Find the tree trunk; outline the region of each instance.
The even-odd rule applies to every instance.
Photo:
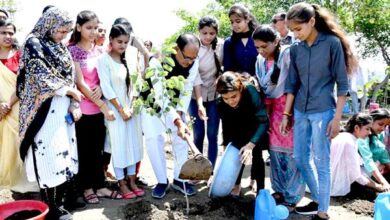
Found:
[[[377,95],[378,91],[382,88],[382,86],[386,85],[386,87],[389,80],[390,74],[387,74],[387,75],[384,80],[375,86],[373,90],[371,102],[376,102],[377,100]]]

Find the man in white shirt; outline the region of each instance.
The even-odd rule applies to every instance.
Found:
[[[183,138],[189,131],[184,122],[191,97],[193,86],[201,84],[199,73],[199,67],[198,54],[200,43],[197,37],[191,34],[181,34],[176,41],[177,45],[175,49],[177,53],[171,56],[175,63],[175,65],[165,78],[160,77],[157,71],[162,69],[161,64],[157,59],[152,58],[149,63],[149,68],[154,69],[156,74],[147,80],[151,89],[140,94],[146,100],[152,89],[155,93],[154,97],[154,104],[158,106],[157,113],[161,113],[161,116],[153,115],[149,114],[145,108],[142,113],[142,126],[144,134],[147,151],[155,174],[158,182],[152,193],[152,197],[160,199],[164,197],[169,187],[169,182],[167,178],[167,171],[164,144],[165,144],[164,137],[168,130],[171,130],[172,147],[174,158],[174,179],[172,185],[173,189],[190,196],[197,194],[191,185],[179,179],[179,175],[181,167],[188,158],[188,147]],[[182,76],[185,78],[184,91],[175,91],[175,98],[179,98],[182,103],[166,110],[166,107],[172,106],[172,100],[164,94],[162,82],[174,76]]]

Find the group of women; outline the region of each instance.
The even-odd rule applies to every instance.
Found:
[[[383,146],[381,133],[389,122],[389,112],[385,110],[372,111],[371,116],[360,114],[353,116],[348,122],[345,133],[339,134],[341,116],[348,89],[348,76],[356,66],[347,38],[328,11],[316,5],[299,3],[292,6],[285,15],[285,21],[299,42],[289,45],[281,44],[279,34],[270,25],[259,25],[246,7],[240,4],[233,5],[228,12],[233,34],[224,41],[218,38],[218,21],[212,16],[202,17],[199,22],[199,40],[191,35],[182,35],[178,38],[176,52],[172,57],[176,65],[167,76],[182,76],[192,83],[185,85],[185,91],[193,92],[191,102],[174,110],[166,124],[171,124],[175,131],[177,165],[187,158],[187,147],[179,148],[189,130],[184,123],[186,111],[195,118],[193,129],[195,145],[202,151],[206,133],[208,140],[208,155],[214,167],[217,159],[219,124],[221,120],[224,148],[230,143],[239,150],[243,164],[231,195],[239,198],[241,187],[241,177],[245,164],[252,163],[251,178],[257,185],[257,190],[264,188],[265,171],[262,150],[269,148],[271,163],[271,181],[276,201],[301,214],[314,214],[313,219],[326,219],[331,195],[346,194],[354,181],[381,191],[389,190],[390,186],[383,174],[390,169],[390,158]],[[158,182],[151,195],[156,198],[163,198],[169,186],[166,173],[162,135],[156,123],[144,127],[155,119],[144,114],[134,114],[133,103],[142,96],[130,77],[138,68],[127,61],[132,58],[128,50],[129,44],[141,47],[138,39],[133,37],[132,27],[126,19],[118,18],[110,28],[108,48],[103,48],[105,31],[96,14],[90,11],[83,11],[78,14],[75,26],[67,13],[55,7],[47,7],[20,50],[15,46],[12,39],[17,28],[7,20],[0,20],[0,71],[1,75],[0,112],[0,186],[15,186],[25,167],[27,180],[38,183],[43,200],[50,206],[49,219],[68,219],[72,217],[67,210],[75,208],[75,188],[80,190],[86,203],[95,204],[103,197],[114,199],[130,199],[143,196],[146,192],[136,184],[137,168],[143,157],[143,134]],[[111,156],[119,192],[106,188],[104,184],[106,168],[110,160],[102,151]],[[190,185],[177,178],[176,167],[173,189],[189,195],[197,193]],[[309,187],[313,201],[306,206],[296,207],[304,194],[305,182]],[[157,59],[144,59],[146,65],[158,68]],[[350,156],[355,159],[349,165],[341,158]],[[361,157],[368,174],[360,172]],[[339,174],[352,170],[347,176],[349,181],[345,181]],[[312,157],[316,167],[317,179],[310,163]],[[70,40],[66,45],[63,40],[73,31]],[[332,93],[337,83],[337,101]],[[376,161],[383,165],[378,167]]]

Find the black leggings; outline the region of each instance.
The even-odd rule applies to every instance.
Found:
[[[262,155],[262,151],[261,147],[257,146],[253,149],[252,156],[252,162],[251,177],[256,180],[257,186],[257,192],[261,189],[265,188],[264,187],[265,172],[264,161]],[[245,167],[244,163],[241,167],[240,172],[235,184],[238,185],[241,183],[241,179]]]
[[[81,190],[84,190],[92,188],[95,189],[99,189],[104,187],[104,182],[105,178],[103,168],[103,151],[105,140],[106,132],[106,128],[104,124],[104,115],[101,113],[93,115],[83,115],[80,120],[76,124],[76,134],[78,147],[79,165],[79,172],[77,176],[79,186]]]

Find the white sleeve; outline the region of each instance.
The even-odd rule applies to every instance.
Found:
[[[105,57],[108,55],[104,55],[99,58],[97,71],[100,80],[100,84],[102,91],[103,94],[106,99],[109,100],[116,98],[117,96],[113,89],[113,87],[111,81],[111,76],[110,78],[111,73],[107,58]]]
[[[72,88],[68,86],[64,86],[59,89],[55,91],[55,94],[58,96],[62,96],[62,97],[66,95],[66,93]]]
[[[188,113],[187,112],[191,98],[192,91],[196,81],[197,77],[199,77],[199,61],[200,60],[196,59],[193,66],[192,67],[189,72],[189,75],[185,81],[184,87],[184,91],[180,94],[180,97],[179,97],[182,102],[182,105],[177,104],[179,105],[176,106],[177,111],[180,111],[184,113]]]

